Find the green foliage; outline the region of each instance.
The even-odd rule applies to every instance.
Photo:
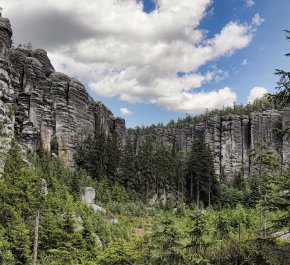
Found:
[[[215,174],[214,166],[213,161],[209,147],[205,144],[204,140],[200,140],[193,143],[191,151],[188,158],[187,167],[187,184],[190,202],[196,201],[198,208],[201,201],[206,202],[210,207],[211,203],[212,197],[216,195],[217,180]]]
[[[18,109],[17,104],[14,103],[9,105],[9,110],[8,115],[11,120],[15,114],[16,114]]]
[[[36,209],[41,209],[39,240],[39,264],[59,265],[64,264],[133,264],[137,265],[174,264],[182,265],[201,264],[284,264],[289,257],[289,244],[271,239],[259,239],[259,217],[257,213],[260,202],[253,200],[253,208],[245,208],[242,204],[245,199],[242,195],[232,205],[230,202],[234,197],[228,199],[231,208],[215,210],[211,208],[201,211],[192,211],[188,206],[181,204],[174,212],[171,207],[160,208],[151,206],[139,200],[137,195],[117,181],[112,186],[112,181],[106,178],[98,182],[90,179],[84,171],[72,170],[64,166],[63,162],[45,153],[41,156],[30,156],[28,160],[35,165],[31,169],[22,161],[18,146],[14,145],[6,161],[5,171],[0,182],[1,213],[0,218],[0,264],[31,264],[34,228],[34,218]],[[268,192],[267,203],[264,207],[278,212],[274,214],[268,213],[267,223],[276,229],[289,227],[289,200],[287,190],[289,186],[289,171],[282,178],[271,177],[275,180],[265,188]],[[96,187],[97,200],[108,212],[107,217],[99,212],[94,212],[80,201],[81,190],[86,186]],[[228,193],[231,187],[234,193],[243,192],[251,187],[250,180],[237,175],[231,183],[224,182],[221,186],[227,187]],[[152,150],[154,155],[161,154],[166,157],[156,156],[160,159],[177,155],[167,151],[168,146],[162,146],[157,151],[158,144],[151,142],[152,146],[144,150]],[[48,194],[44,197],[39,184],[40,179],[45,179],[48,189]],[[170,183],[170,174],[159,173],[165,183]],[[108,219],[114,216],[119,220],[118,224],[111,224]],[[101,239],[102,247],[98,246]],[[148,175],[154,180],[154,175]]]
[[[111,242],[110,243],[106,249],[102,254],[98,256],[98,260],[99,264],[110,265],[120,265],[135,264],[135,263],[138,258],[138,251],[135,249],[134,242],[128,242],[127,240],[120,238],[116,239]]]
[[[5,234],[5,230],[1,225],[0,227],[0,264],[5,264],[10,265],[15,264],[15,260],[13,254],[11,250],[11,246],[7,239],[6,232]]]
[[[58,149],[58,141],[56,136],[54,135],[51,140],[50,144],[51,148],[51,153],[54,153],[58,155],[59,150]]]
[[[186,247],[192,255],[194,253],[198,255],[202,253],[202,252],[205,248],[204,234],[206,230],[206,228],[205,224],[206,224],[204,215],[200,212],[194,212],[190,217],[190,221],[189,225],[188,234],[190,238],[190,242],[188,243]]]
[[[161,227],[157,227],[157,228],[152,235],[150,244],[151,252],[151,256],[152,264],[158,264],[162,265],[171,264],[181,264],[183,260],[182,250],[182,246],[180,242],[180,238],[181,236],[174,223],[174,221],[169,215],[165,215],[161,221]]]
[[[33,218],[37,205],[38,207],[39,193],[39,188],[40,178],[35,175],[34,172],[27,168],[21,157],[18,145],[14,143],[6,159],[4,170],[0,183],[0,201],[1,205],[0,212],[0,226],[5,227],[4,235],[7,241],[10,245],[9,251],[4,254],[9,255],[6,253],[12,253],[15,264],[27,264],[31,262],[30,250],[29,225],[31,225],[31,218]]]
[[[268,94],[268,99],[272,101],[277,106],[284,107],[289,105],[290,103],[290,72],[284,70],[278,69],[276,69],[275,73],[278,77],[279,75],[279,80],[277,83],[277,88],[276,86],[277,93],[273,94]],[[290,37],[290,32],[289,30],[285,30],[286,34],[286,37],[289,41]],[[290,56],[289,52],[286,56]]]
[[[81,168],[87,171],[87,172],[93,179],[97,180],[101,180],[107,178],[112,179],[110,180],[115,181],[117,177],[117,170],[119,166],[120,158],[120,146],[119,140],[117,134],[113,134],[111,137],[107,137],[104,131],[94,137],[93,138],[90,134],[80,141],[75,158],[77,165]]]
[[[268,190],[267,199],[264,204],[271,210],[277,212],[272,228],[278,229],[285,228],[290,230],[290,194],[289,190],[290,184],[290,171],[289,169],[281,175],[276,177],[272,178],[272,180],[268,185]]]

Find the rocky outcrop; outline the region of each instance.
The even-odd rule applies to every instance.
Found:
[[[13,138],[14,132],[14,127],[15,117],[14,113],[15,109],[14,98],[14,92],[11,80],[11,69],[7,59],[9,51],[11,44],[11,40],[12,32],[9,20],[2,18],[0,20],[0,168],[1,170],[4,164],[5,155],[8,151],[10,149]]]
[[[284,129],[290,125],[290,109],[281,111],[275,110],[267,110],[260,112],[253,112],[248,115],[241,115],[208,116],[203,123],[195,124],[190,124],[186,123],[177,125],[173,127],[154,127],[150,131],[149,135],[162,139],[170,143],[176,150],[184,149],[189,151],[194,141],[198,140],[202,138],[208,143],[213,155],[217,175],[221,178],[231,178],[236,174],[240,172],[245,176],[249,176],[253,173],[254,169],[252,162],[252,156],[255,152],[255,149],[258,142],[263,141],[268,143],[270,149],[274,150],[282,159],[283,165],[289,165],[290,159],[290,142],[288,138],[279,134],[273,134],[273,128]],[[136,153],[145,141],[147,134],[134,131],[132,141],[135,143]]]
[[[84,190],[82,197],[83,202],[93,209],[96,212],[100,212],[104,214],[106,214],[106,210],[103,208],[99,206],[94,203],[95,197],[95,189],[91,187],[85,187]]]
[[[66,164],[73,167],[75,163],[74,158],[78,142],[86,134],[96,135],[103,129],[108,135],[117,132],[123,144],[125,142],[126,132],[125,121],[120,118],[116,118],[112,113],[103,103],[94,101],[88,94],[85,88],[79,81],[64,74],[55,71],[45,51],[40,49],[11,48],[11,42],[12,32],[9,20],[0,16],[0,155],[0,172],[4,162],[4,155],[10,148],[12,140],[16,138],[23,148],[34,152],[41,143],[46,150],[51,151],[51,141],[57,139],[59,156],[64,160]],[[290,110],[279,111],[275,110],[267,110],[260,112],[253,112],[248,115],[237,115],[209,116],[200,124],[179,124],[173,127],[154,128],[150,133],[172,144],[173,148],[189,150],[195,140],[204,138],[212,150],[217,174],[221,178],[225,177],[230,178],[240,171],[246,176],[251,175],[254,169],[252,163],[252,155],[255,151],[255,146],[260,140],[267,141],[270,147],[280,155],[285,166],[290,164],[290,142],[286,136],[273,134],[271,129],[276,128],[283,129],[290,125]],[[133,140],[137,152],[145,140],[145,135],[134,131]]]
[[[11,42],[12,32],[9,20],[4,18],[0,17],[0,123],[1,135],[0,152],[5,153],[9,150],[11,139],[16,138],[26,150],[35,151],[41,143],[46,150],[50,151],[52,138],[56,138],[59,146],[59,154],[68,166],[74,166],[74,156],[79,139],[86,134],[98,134],[102,129],[109,135],[116,131],[119,135],[122,142],[124,142],[126,130],[124,120],[120,118],[116,118],[109,109],[100,102],[95,102],[88,94],[84,86],[79,81],[64,74],[56,72],[51,63],[45,50],[39,49],[11,48]],[[0,166],[4,164],[0,161]]]

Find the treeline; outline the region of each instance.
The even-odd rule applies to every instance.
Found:
[[[269,168],[270,173],[273,168],[278,168],[280,163],[277,158],[275,152],[269,149],[265,143],[255,147],[259,154],[252,158],[253,168],[264,168],[252,177],[244,178],[242,171],[237,173],[232,180],[223,179],[218,181],[215,171],[213,159],[210,149],[203,139],[194,142],[189,152],[182,151],[176,151],[168,142],[150,137],[144,138],[144,142],[139,148],[137,153],[130,135],[128,135],[125,146],[120,145],[117,135],[107,136],[103,133],[95,136],[88,135],[79,143],[76,155],[76,162],[79,168],[84,171],[96,181],[99,183],[107,183],[112,186],[116,184],[126,189],[131,199],[137,199],[146,202],[150,201],[154,196],[158,198],[163,195],[168,203],[175,206],[185,203],[189,205],[195,205],[202,208],[212,206],[221,208],[224,207],[233,207],[239,203],[248,207],[255,205],[257,201],[261,198],[262,194],[257,191],[265,189],[261,186],[265,181],[258,182],[259,178],[255,175],[265,175],[265,170]],[[274,164],[271,168],[269,164]]]
[[[138,126],[133,129],[129,129],[129,131],[136,131],[140,134],[147,134],[151,132],[157,128],[166,128],[164,127],[173,128],[185,125],[190,125],[188,124],[194,125],[205,122],[209,117],[216,116],[233,115],[237,115],[241,116],[244,115],[248,115],[255,111],[259,111],[259,112],[271,109],[280,109],[286,106],[275,100],[266,95],[263,97],[245,105],[241,104],[236,104],[232,107],[226,107],[219,109],[215,109],[207,111],[203,113],[194,115],[186,114],[184,118],[179,118],[176,120],[172,119],[166,124],[160,123],[149,126]]]
[[[125,264],[143,265],[170,264],[186,265],[193,264],[262,264],[288,264],[290,250],[287,241],[276,240],[272,233],[280,231],[280,235],[290,227],[289,216],[290,205],[289,194],[290,170],[279,176],[275,176],[268,172],[262,172],[253,189],[258,197],[249,205],[241,205],[239,196],[248,188],[248,181],[238,176],[221,195],[227,197],[228,202],[217,210],[209,208],[205,211],[197,210],[196,206],[191,208],[181,204],[175,209],[171,206],[160,208],[157,204],[154,208],[136,199],[133,201],[128,194],[129,190],[118,184],[105,179],[98,181],[92,179],[82,170],[72,170],[64,166],[61,160],[46,152],[29,156],[30,165],[22,160],[17,143],[8,154],[0,185],[0,264],[10,265],[19,264],[32,264],[33,250],[35,243],[36,219],[38,210],[40,214],[38,240],[37,264],[45,265],[80,264],[104,265]],[[106,201],[102,206],[113,216],[119,219],[119,224],[111,224],[102,213],[94,212],[81,201],[81,188],[87,186],[95,187],[99,200]],[[267,228],[261,220],[260,212],[267,223]],[[205,186],[205,194],[209,197],[209,191]],[[206,153],[206,148],[199,147]]]
[[[117,135],[106,136],[103,132],[96,136],[89,135],[82,140],[79,145],[76,156],[76,162],[79,168],[84,170],[94,179],[98,181],[107,180],[113,183],[117,183],[134,192],[142,199],[150,199],[154,194],[158,194],[165,191],[173,201],[193,203],[209,205],[216,199],[218,182],[215,173],[213,159],[209,148],[203,139],[194,143],[190,152],[176,151],[167,142],[150,137],[147,137],[137,153],[134,147],[130,135],[127,138],[125,146],[121,147]]]

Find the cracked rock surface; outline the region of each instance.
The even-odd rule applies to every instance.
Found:
[[[16,138],[25,149],[34,152],[41,142],[44,148],[49,152],[51,148],[51,140],[56,136],[59,147],[59,154],[66,164],[73,167],[75,165],[74,158],[78,141],[85,133],[96,134],[103,130],[109,135],[117,131],[122,142],[124,143],[126,130],[124,119],[115,117],[109,109],[102,103],[94,101],[88,94],[83,84],[77,80],[66,75],[55,71],[49,59],[45,50],[39,49],[12,48],[11,43],[12,31],[10,23],[8,19],[0,17],[0,127],[1,131],[0,144],[0,152],[4,154],[10,149],[12,139]],[[0,158],[0,167],[3,167],[3,158]]]

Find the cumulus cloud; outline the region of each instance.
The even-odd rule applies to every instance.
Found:
[[[257,99],[262,98],[267,92],[268,94],[268,90],[266,88],[262,87],[256,87],[252,88],[248,97],[248,103],[252,103]]]
[[[254,0],[245,0],[246,5],[247,7],[251,7],[255,4]]]
[[[90,89],[99,95],[107,97],[112,97],[116,96],[122,100],[130,102],[142,102],[154,104],[171,111],[184,111],[188,112],[199,111],[233,104],[236,98],[235,93],[229,88],[218,88],[214,91],[204,91],[203,86],[211,82],[217,82],[227,76],[227,72],[217,67],[207,67],[220,57],[231,55],[238,50],[247,47],[251,41],[257,26],[261,24],[261,18],[256,13],[251,25],[230,20],[213,38],[207,38],[206,31],[199,27],[201,21],[208,13],[213,0],[156,0],[156,9],[148,14],[143,11],[142,1],[130,0],[49,0],[14,0],[3,3],[5,13],[11,20],[15,35],[15,42],[26,42],[31,41],[33,45],[47,49],[50,57],[56,69],[88,83]]]
[[[125,106],[124,108],[120,108],[120,112],[122,116],[126,116],[134,114],[127,108]]]
[[[248,59],[246,58],[242,61],[241,65],[244,66],[248,64]]]
[[[266,20],[264,19],[257,13],[256,13],[252,20],[252,25],[257,26],[259,26]]]

